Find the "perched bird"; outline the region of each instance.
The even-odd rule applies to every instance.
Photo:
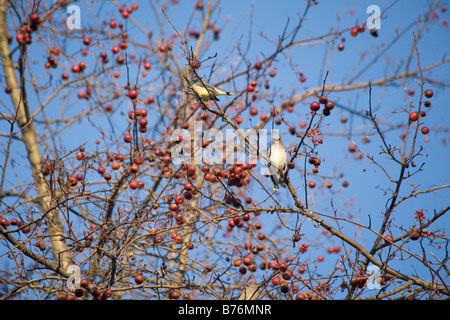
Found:
[[[234,94],[232,93],[223,91],[217,88],[212,86],[205,81],[201,81],[198,79],[194,78],[192,82],[192,86],[191,89],[197,93],[200,98],[204,101],[208,101],[212,99],[218,101],[220,100],[216,97],[218,96],[223,95],[228,95],[230,96]]]
[[[268,152],[269,160],[270,158],[269,168],[270,176],[273,183],[273,190],[276,191],[279,189],[279,185],[282,180],[283,182],[283,177],[284,177],[287,159],[286,151],[283,146],[280,135],[274,135],[272,138],[272,142]]]

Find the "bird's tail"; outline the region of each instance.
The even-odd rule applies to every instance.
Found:
[[[278,174],[271,174],[270,177],[272,181],[273,185],[273,190],[276,191],[279,189],[280,177]]]

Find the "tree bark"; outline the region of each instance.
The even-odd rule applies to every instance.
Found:
[[[10,96],[16,112],[16,122],[20,127],[22,135],[21,141],[24,142],[30,164],[32,169],[37,191],[39,195],[39,204],[45,219],[46,225],[50,239],[52,252],[57,262],[59,268],[62,268],[64,272],[71,263],[71,257],[64,239],[64,230],[58,214],[58,209],[54,206],[51,195],[48,190],[47,185],[41,171],[41,160],[42,158],[37,133],[33,124],[33,119],[29,117],[29,110],[24,89],[20,82],[15,70],[11,54],[7,37],[7,22],[8,0],[0,0],[0,56],[7,85],[12,89]],[[20,49],[26,51],[26,47]],[[21,59],[25,56],[22,54]],[[25,51],[20,52],[25,53]]]

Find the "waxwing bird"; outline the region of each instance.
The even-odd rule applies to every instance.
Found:
[[[216,97],[218,96],[223,95],[228,95],[230,96],[234,94],[232,93],[223,91],[209,84],[205,81],[204,80],[200,81],[199,79],[193,79],[191,89],[197,93],[200,98],[204,101],[208,101],[212,99],[218,101],[220,100]]]
[[[270,176],[273,183],[273,190],[276,191],[279,189],[279,185],[282,180],[283,182],[283,177],[284,177],[287,159],[286,150],[284,149],[280,135],[274,135],[272,138],[272,142],[268,152],[269,160],[270,158],[269,168]]]

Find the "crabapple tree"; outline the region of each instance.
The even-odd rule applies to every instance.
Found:
[[[434,0],[424,4],[383,1],[377,28],[369,26],[366,8],[356,0],[346,8],[337,7],[334,1],[289,1],[281,8],[273,0],[239,4],[216,0],[174,1],[0,1],[0,96],[0,263],[2,299],[286,299],[445,299],[449,297],[449,240],[445,227],[449,225],[448,145],[449,140],[448,115],[449,58],[438,44],[448,42],[447,10],[442,1]],[[267,168],[267,150],[273,133],[280,133],[288,158],[280,189],[274,192]],[[234,95],[204,102],[191,88],[193,76]]]

